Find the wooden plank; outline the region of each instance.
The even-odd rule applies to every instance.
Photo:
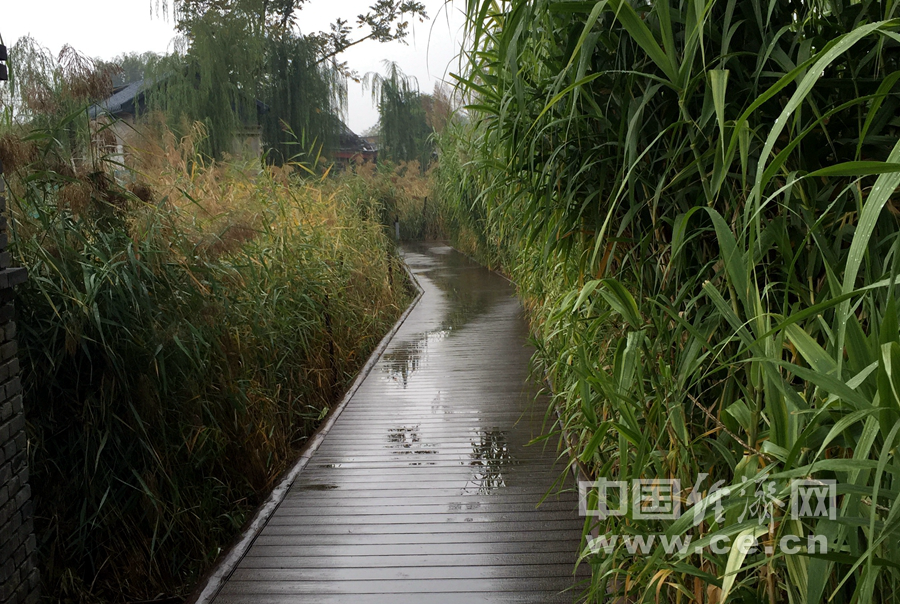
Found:
[[[353,545],[432,544],[436,546],[453,543],[471,543],[472,534],[464,532],[425,533],[382,533],[374,534],[354,532],[333,533],[324,535],[304,533],[302,543],[306,545],[328,545],[332,546]],[[479,533],[478,540],[483,543],[505,543],[551,541],[561,539],[570,542],[577,541],[581,535],[581,527],[565,530],[543,531],[492,531]],[[266,527],[257,538],[257,542],[264,544],[300,542],[297,538],[300,533],[295,531],[270,530]],[[267,542],[264,538],[272,540]]]
[[[320,556],[308,557],[284,557],[254,556],[252,549],[241,563],[240,568],[298,569],[307,568],[381,568],[390,567],[405,568],[425,566],[445,567],[472,566],[481,566],[490,567],[532,565],[544,563],[551,564],[571,564],[573,569],[576,555],[567,553],[524,553],[468,554],[460,555],[442,554],[370,557],[362,559],[350,557],[324,557]]]
[[[502,473],[480,472],[475,475],[440,481],[393,480],[377,481],[356,480],[351,477],[341,480],[332,478],[332,482],[316,482],[294,486],[288,494],[286,503],[292,503],[298,498],[302,498],[312,492],[330,494],[320,496],[332,506],[335,499],[343,499],[348,505],[364,505],[359,500],[370,497],[416,498],[419,505],[425,502],[422,498],[429,498],[428,492],[423,488],[416,488],[420,485],[426,485],[434,497],[467,500],[483,496],[497,500],[503,499],[507,496],[522,500],[533,500],[535,505],[541,500],[578,500],[575,491],[563,493],[562,499],[553,492],[544,491],[520,478],[510,477]]]
[[[387,522],[378,523],[368,522],[358,523],[351,517],[345,517],[342,524],[314,523],[299,523],[297,518],[277,515],[266,526],[278,531],[275,527],[291,527],[291,531],[298,526],[305,528],[309,534],[392,533],[441,533],[445,532],[472,533],[519,530],[523,532],[534,531],[560,531],[580,528],[583,524],[580,519],[554,520],[545,520],[538,523],[532,523],[493,521],[489,523],[477,522],[417,522],[409,523]]]
[[[343,506],[391,507],[399,505],[431,505],[450,506],[473,509],[483,506],[505,505],[539,509],[552,504],[558,504],[564,507],[572,504],[574,510],[577,506],[577,496],[571,492],[551,496],[539,502],[529,498],[523,501],[489,495],[479,496],[425,496],[416,498],[391,496],[373,497],[363,499],[357,498],[345,498],[342,493],[330,493],[325,492],[314,498],[295,496],[286,499],[282,505],[285,509],[304,507],[312,507],[323,508],[333,511],[338,510]]]
[[[231,578],[237,581],[358,581],[396,579],[474,579],[499,578],[572,577],[572,566],[568,564],[540,564],[532,565],[489,567],[479,566],[433,567],[341,568],[299,569],[238,569]],[[575,576],[581,578],[589,574],[589,568],[582,564]]]
[[[535,578],[519,577],[518,578],[454,579],[402,579],[355,581],[343,583],[332,581],[292,581],[286,580],[265,582],[251,581],[231,581],[229,587],[229,593],[253,595],[288,595],[333,594],[384,594],[427,593],[431,592],[468,594],[473,593],[512,592],[525,591],[560,592],[578,582],[574,578],[552,577],[539,577]]]
[[[558,540],[528,541],[515,541],[507,543],[472,541],[461,543],[411,543],[393,544],[307,545],[296,545],[297,541],[296,536],[259,536],[254,544],[252,555],[260,557],[338,557],[367,558],[374,557],[423,555],[435,552],[435,545],[439,545],[442,554],[453,555],[477,555],[503,552],[526,553],[571,553],[569,544]]]
[[[341,515],[335,514],[324,516],[297,516],[286,512],[278,515],[287,521],[302,522],[309,526],[336,524],[342,525],[389,524],[461,523],[494,523],[507,522],[530,523],[542,523],[554,521],[572,521],[573,512],[569,510],[561,511],[537,511],[525,513],[485,513],[478,511],[450,512],[436,512],[428,514],[395,514]]]
[[[493,592],[486,594],[468,593],[463,596],[458,593],[436,593],[432,592],[397,594],[360,594],[352,596],[352,600],[345,594],[305,594],[300,602],[295,595],[254,594],[251,598],[244,594],[231,594],[224,590],[222,594],[215,601],[223,604],[362,604],[558,604],[570,604],[576,596],[571,593],[560,593],[556,591],[506,592]]]
[[[316,501],[306,502],[301,498],[292,498],[292,502],[285,502],[282,506],[282,513],[295,516],[336,514],[341,515],[394,515],[477,512],[481,513],[486,512],[519,513],[537,511],[565,511],[569,516],[577,510],[577,502],[548,502],[538,508],[532,503],[512,502],[502,501],[495,503],[477,501],[468,503],[453,501],[446,503],[434,503],[430,501],[419,504],[411,504],[407,501],[395,499],[391,505],[371,505],[368,501],[362,502],[366,505],[315,505]]]
[[[373,470],[377,470],[377,477],[391,482],[398,481],[421,480],[439,478],[445,480],[463,479],[471,476],[473,466],[463,466],[455,465],[442,468],[439,476],[435,476],[434,466],[397,468],[392,466],[383,466],[371,465],[362,467],[337,465],[323,468],[317,468],[304,472],[303,481],[294,484],[321,484],[337,477],[337,482],[342,482],[356,480],[372,480]],[[534,468],[530,467],[518,472],[515,467],[504,467],[498,472],[513,480],[528,477],[537,478],[551,481],[559,477],[561,469],[549,467],[545,468]]]

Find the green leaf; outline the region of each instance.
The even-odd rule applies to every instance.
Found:
[[[739,399],[726,408],[725,412],[734,417],[743,430],[748,433],[751,433],[752,413],[748,406],[742,399]]]
[[[767,161],[781,133],[790,121],[792,116],[809,94],[828,66],[841,55],[851,49],[857,42],[881,28],[886,26],[888,22],[878,22],[858,27],[831,42],[817,55],[814,63],[798,85],[796,90],[784,107],[772,127],[762,150],[753,195],[755,202],[759,203],[762,191],[766,184],[763,179]]]
[[[601,284],[601,280],[592,280],[585,284],[580,293],[572,308],[573,312],[577,312],[581,307],[584,302],[597,288]]]
[[[796,324],[786,326],[785,332],[788,338],[794,345],[799,353],[810,365],[816,371],[825,374],[831,374],[836,370],[837,365],[833,358],[826,353],[810,335]]]
[[[601,280],[604,287],[601,294],[614,310],[620,314],[633,329],[640,329],[643,324],[643,320],[636,302],[629,292],[623,287],[619,281],[611,278]]]
[[[729,70],[710,70],[708,73],[713,100],[720,132],[720,147],[724,153],[726,123],[725,112],[725,104],[727,85],[729,74]]]
[[[725,604],[744,561],[748,552],[742,548],[732,546],[725,568],[723,578],[721,598],[720,601]],[[735,543],[739,543],[744,538],[751,537],[755,538],[767,532],[767,527],[763,526],[757,526],[745,529],[739,533],[735,539]]]
[[[666,76],[673,87],[678,84],[678,73],[670,57],[662,50],[651,32],[644,22],[626,0],[609,0],[608,5],[615,13],[616,17],[632,38]]]
[[[887,174],[900,172],[900,163],[893,163],[873,161],[849,161],[814,171],[806,175],[807,178],[820,177],[866,176],[881,174]]]
[[[884,207],[900,183],[900,173],[892,172],[880,175],[875,182],[863,207],[856,228],[847,257],[842,288],[842,293],[847,294],[855,289],[857,276],[867,249],[877,221]],[[840,305],[836,317],[837,333],[836,344],[837,350],[843,351],[847,326],[847,318],[850,308],[850,303],[848,299]],[[900,163],[900,140],[894,146],[888,158],[888,163]],[[838,366],[842,366],[843,354],[838,356]]]
[[[883,410],[879,416],[882,431],[886,433],[900,418],[900,342],[890,342],[881,345],[881,367],[878,380],[879,406]]]

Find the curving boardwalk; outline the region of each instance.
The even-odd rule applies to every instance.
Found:
[[[575,493],[552,488],[565,468],[557,458],[556,440],[545,446],[525,444],[542,433],[545,407],[533,404],[535,389],[526,382],[530,349],[526,347],[527,330],[512,287],[503,279],[439,243],[405,248],[405,258],[425,293],[343,411],[214,601],[218,604],[346,603],[351,604],[537,603],[574,602],[581,591],[572,575],[582,528]],[[551,489],[554,494],[535,507]]]

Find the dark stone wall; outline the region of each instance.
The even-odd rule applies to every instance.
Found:
[[[26,279],[26,269],[10,267],[10,255],[7,250],[8,238],[4,181],[0,177],[0,603],[19,604],[37,602],[39,581],[34,559],[36,541],[33,528],[33,513],[27,461],[27,445],[19,362],[17,356],[16,327],[14,316],[13,287]]]

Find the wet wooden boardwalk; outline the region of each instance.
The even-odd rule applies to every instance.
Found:
[[[526,603],[573,603],[581,591],[572,576],[583,520],[578,516],[576,495],[571,491],[552,494],[538,506],[565,468],[557,459],[557,444],[525,446],[542,431],[546,407],[533,403],[535,389],[526,382],[530,349],[526,347],[527,330],[510,284],[445,246],[435,244],[406,248],[405,258],[425,292],[367,378],[361,385],[214,600],[217,604],[244,603],[363,604]]]

